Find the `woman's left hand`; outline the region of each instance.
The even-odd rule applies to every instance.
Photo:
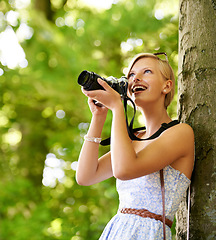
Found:
[[[87,91],[83,90],[83,92],[86,96],[91,98],[101,103],[106,107],[113,111],[116,107],[117,109],[119,105],[122,104],[120,94],[113,89],[103,80],[99,78],[97,79],[98,83],[106,90],[95,90]]]

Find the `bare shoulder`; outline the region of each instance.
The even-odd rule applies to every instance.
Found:
[[[193,130],[191,126],[185,123],[181,123],[175,126],[179,126],[177,127],[182,128],[184,130],[193,134]]]
[[[160,141],[170,149],[170,151],[176,151],[179,153],[179,157],[182,156],[192,155],[194,151],[194,132],[191,126],[185,123],[181,123],[171,127],[162,133]]]
[[[193,130],[191,126],[185,123],[181,123],[175,126],[179,128],[179,130],[180,130],[185,133],[188,134],[192,135],[193,137],[194,133]]]
[[[180,137],[182,139],[189,138],[190,140],[194,140],[194,132],[191,126],[185,123],[181,123],[176,125],[172,127],[171,127],[164,132],[164,135],[174,135],[176,137]]]
[[[178,156],[170,165],[174,168],[178,170],[183,173],[190,179],[193,170],[194,162],[194,132],[191,126],[185,123],[180,123],[175,126],[170,128],[167,132],[166,135],[173,139],[173,143],[172,147],[178,152]]]

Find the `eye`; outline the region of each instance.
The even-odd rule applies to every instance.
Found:
[[[135,74],[134,73],[130,73],[128,76],[128,80],[129,79],[133,77],[134,77]]]
[[[144,72],[144,74],[152,73],[153,72],[149,69],[146,69]]]

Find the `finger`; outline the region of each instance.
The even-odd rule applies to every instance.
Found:
[[[88,98],[88,103],[91,104],[93,103],[93,99],[92,98]]]
[[[103,80],[99,78],[97,80],[100,85],[107,91],[113,90],[112,89],[108,84],[108,83]]]
[[[102,90],[91,90],[89,91],[84,91],[84,94],[88,97],[98,101],[100,101],[101,97],[102,97],[106,95],[106,91]]]
[[[84,90],[83,86],[81,89],[82,92],[84,92],[82,93],[86,95],[86,92],[88,91]]]
[[[91,91],[84,90],[84,88],[82,88],[82,90],[83,94],[87,96],[89,98],[94,98],[96,94],[95,91],[91,90]]]

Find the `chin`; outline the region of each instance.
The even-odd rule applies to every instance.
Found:
[[[136,106],[136,107],[140,107],[143,106],[144,102],[140,99],[135,98],[131,99],[133,100]]]
[[[152,102],[148,99],[141,98],[137,97],[133,97],[132,99],[134,102],[136,106],[136,107],[141,108],[143,108],[144,106],[144,108],[151,105],[152,107]]]

